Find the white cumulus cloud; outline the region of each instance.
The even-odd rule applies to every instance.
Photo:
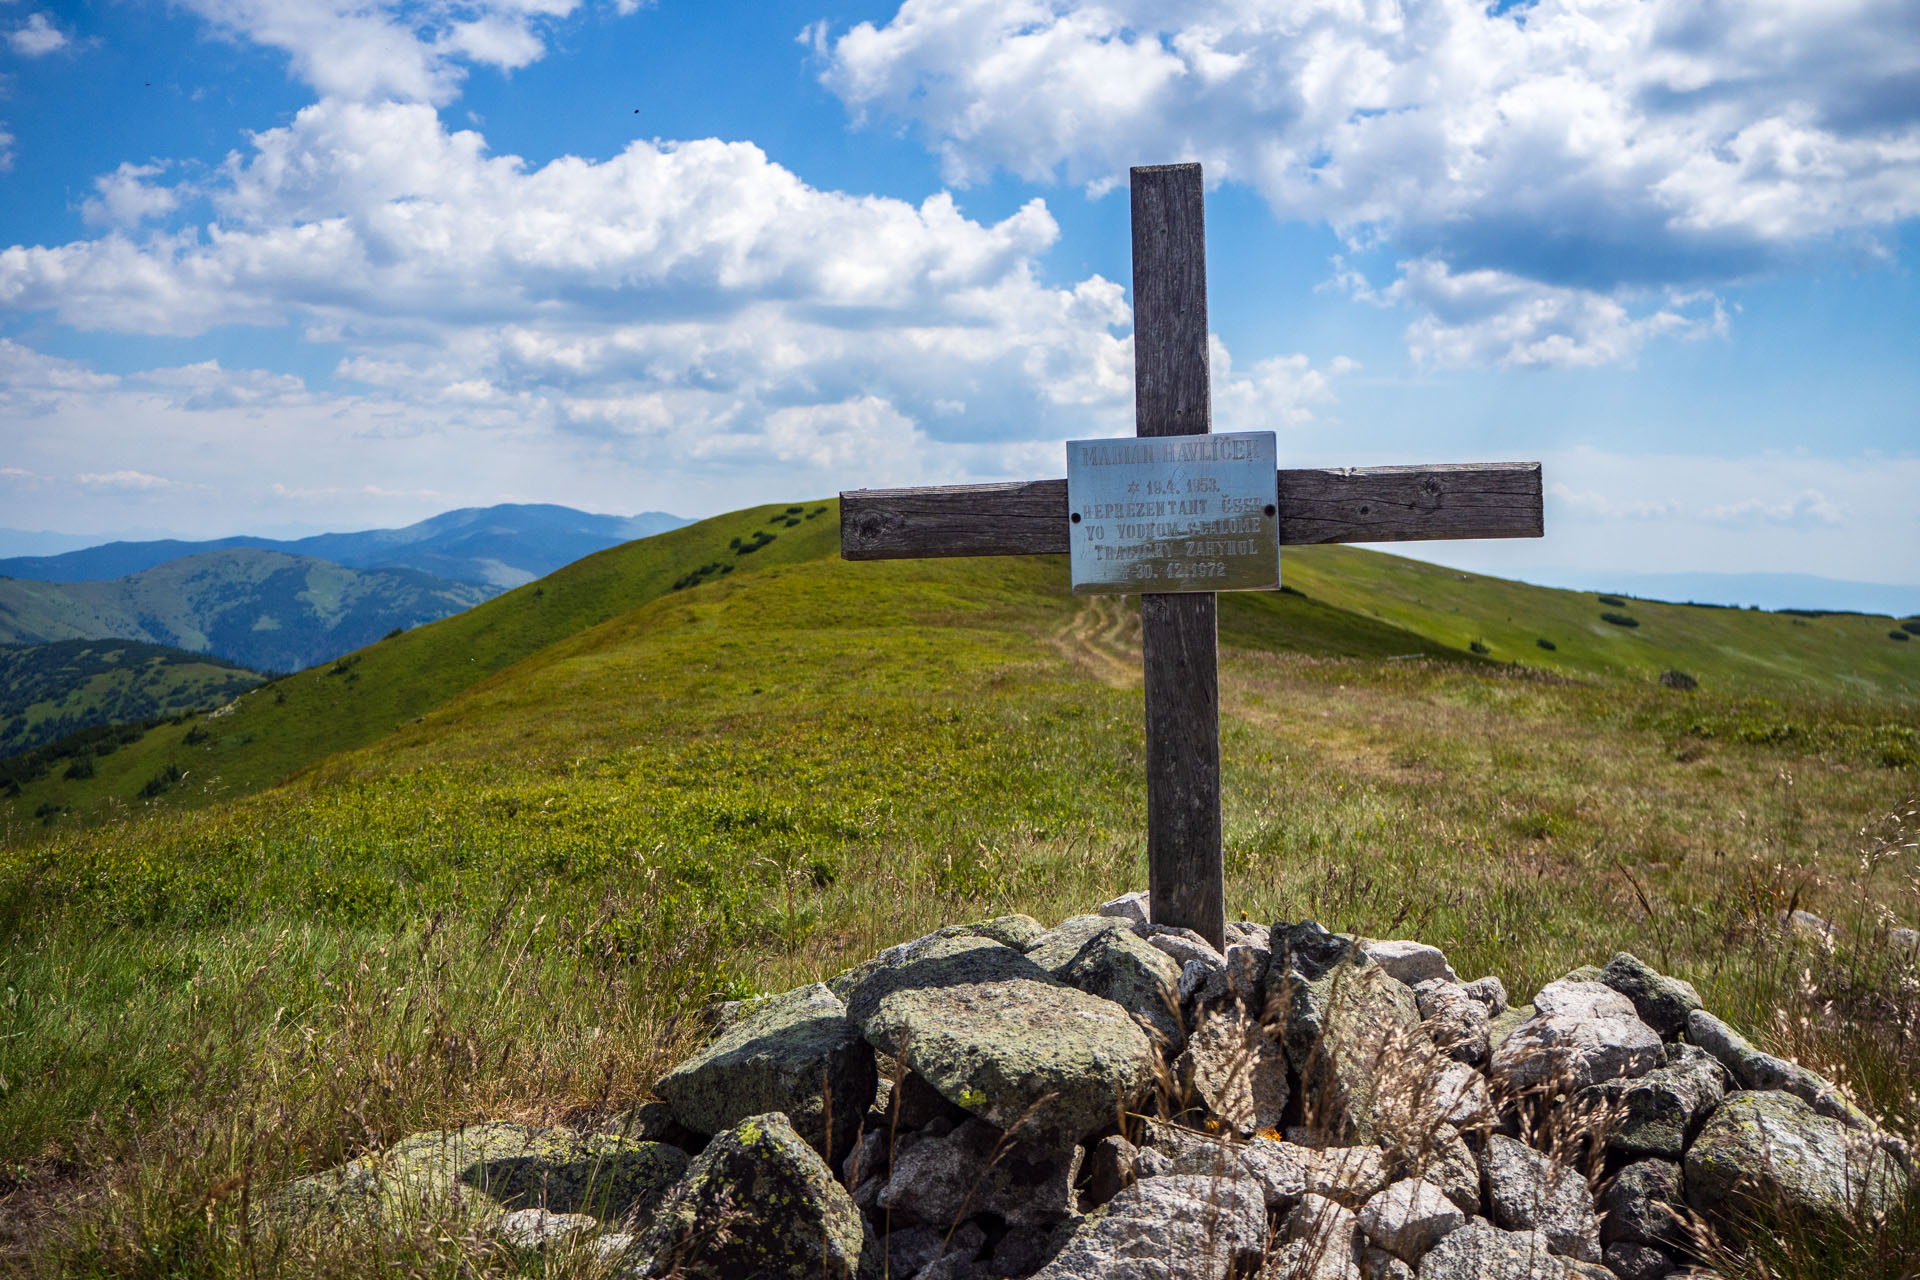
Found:
[[[41,57],[58,51],[70,43],[69,37],[59,29],[46,12],[31,13],[26,22],[7,33],[7,41],[14,52],[24,57]]]
[[[457,96],[468,63],[513,70],[537,60],[544,54],[546,26],[575,12],[579,0],[467,0],[463,3],[407,0],[181,0],[182,4],[223,34],[279,50],[289,55],[294,73],[324,96],[367,101],[390,99],[445,104]]]
[[[906,122],[917,129],[955,183],[983,180],[995,170],[1107,188],[1136,163],[1200,159],[1211,177],[1252,185],[1282,218],[1329,222],[1358,248],[1391,244],[1423,271],[1465,280],[1509,279],[1571,292],[1510,299],[1504,319],[1465,334],[1433,312],[1409,337],[1433,361],[1581,364],[1626,358],[1653,333],[1692,331],[1658,310],[1629,314],[1649,293],[1694,291],[1745,277],[1840,237],[1879,236],[1920,211],[1920,10],[1908,0],[1749,0],[1539,0],[1500,12],[1479,0],[906,0],[891,20],[818,37],[825,83],[862,119]],[[1396,298],[1418,309],[1432,281],[1412,279]]]

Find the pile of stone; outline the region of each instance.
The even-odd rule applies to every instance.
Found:
[[[584,1249],[629,1276],[812,1277],[1271,1280],[1653,1280],[1699,1261],[1704,1242],[1786,1214],[1819,1229],[1872,1222],[1909,1190],[1909,1153],[1819,1076],[1758,1050],[1703,1007],[1693,988],[1625,954],[1550,983],[1517,1009],[1496,977],[1463,982],[1435,947],[1334,935],[1315,924],[1230,925],[1224,952],[1189,931],[1155,926],[1137,893],[1049,929],[1024,915],[953,927],[893,948],[829,981],[721,1009],[710,1044],[657,1082],[656,1098],[615,1135],[489,1125],[423,1136],[286,1189],[281,1211],[402,1213],[454,1199],[482,1218],[502,1249]]]

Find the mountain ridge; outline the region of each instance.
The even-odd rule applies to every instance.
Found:
[[[124,578],[188,556],[242,547],[325,560],[352,569],[410,569],[455,581],[506,589],[532,581],[597,550],[689,524],[689,520],[663,512],[645,512],[632,516],[600,515],[554,504],[499,504],[489,507],[456,508],[404,527],[321,534],[291,540],[242,535],[199,541],[177,540],[117,541],[57,554],[0,558],[0,577],[31,581],[70,583]]]

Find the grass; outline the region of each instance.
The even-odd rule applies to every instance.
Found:
[[[0,862],[6,993],[0,1012],[0,1159],[14,1266],[44,1275],[358,1274],[378,1265],[451,1276],[506,1266],[456,1238],[354,1239],[317,1251],[248,1235],[250,1198],[414,1130],[485,1118],[601,1123],[633,1105],[686,1046],[705,1002],[813,980],[939,924],[1021,910],[1050,921],[1145,883],[1137,626],[1121,601],[1072,598],[1055,559],[847,564],[830,557],[837,522],[775,505],[609,551],[479,608],[249,694],[213,727],[221,743],[183,749],[184,725],[98,760],[122,792],[178,760],[207,760],[154,805],[46,828],[16,807]],[[1229,905],[1257,920],[1296,919],[1441,945],[1464,976],[1499,973],[1519,1003],[1546,980],[1624,949],[1695,982],[1708,1002],[1770,1048],[1794,1053],[1909,1134],[1920,1119],[1920,1049],[1912,979],[1871,959],[1883,923],[1920,924],[1911,733],[1913,694],[1846,695],[1847,683],[1739,685],[1701,641],[1666,651],[1650,669],[1699,672],[1703,690],[1682,694],[1638,675],[1525,669],[1465,654],[1469,640],[1505,643],[1487,615],[1429,630],[1339,606],[1343,560],[1387,576],[1404,570],[1335,548],[1287,561],[1299,594],[1224,599],[1222,685]],[[1783,946],[1770,922],[1791,905],[1839,922],[1839,947]],[[1577,634],[1546,654],[1532,618],[1514,632],[1540,661],[1588,662]],[[1506,589],[1460,584],[1460,608],[1485,615]],[[741,566],[674,591],[676,580],[725,558]],[[1657,607],[1635,602],[1641,635],[1666,631]]]

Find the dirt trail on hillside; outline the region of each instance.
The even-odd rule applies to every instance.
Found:
[[[1139,687],[1142,682],[1139,612],[1131,597],[1098,595],[1086,597],[1069,621],[1049,638],[1058,652],[1094,678],[1114,688]]]

